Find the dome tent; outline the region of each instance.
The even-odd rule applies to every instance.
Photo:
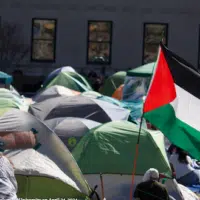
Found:
[[[48,75],[43,84],[45,86],[59,74],[59,73],[64,72],[72,72],[76,73],[76,71],[70,66],[63,66],[65,67],[58,68],[53,71]]]
[[[139,127],[132,123],[124,121],[113,121],[93,129],[84,136],[74,149],[72,153],[82,171],[90,185],[95,185],[100,182],[100,174],[103,174],[103,179],[106,198],[111,200],[118,199],[128,199],[129,197],[130,185],[133,165],[134,147],[137,143],[138,131]],[[141,181],[144,174],[149,168],[155,168],[161,173],[167,174],[170,178],[172,174],[164,146],[164,136],[158,131],[155,132],[142,129],[140,143],[134,187]],[[166,181],[167,189],[172,196],[181,198],[179,193],[173,180],[170,179]]]
[[[83,173],[87,174],[96,173],[123,174],[132,174],[132,167],[133,161],[130,157],[137,141],[138,135],[138,126],[126,121],[115,121],[104,124],[93,129],[84,137],[76,147],[73,152],[73,154]],[[162,134],[155,133],[142,130],[141,134],[140,145],[140,150],[138,158],[138,167],[136,171],[137,175],[143,175],[149,168],[153,167],[157,168],[160,172],[171,175],[171,171],[165,151],[163,140],[164,139]],[[146,155],[154,155],[157,159],[153,160],[150,156],[144,156]],[[92,154],[94,154],[100,159],[93,159]],[[104,165],[101,165],[102,162],[108,164]],[[85,145],[86,142],[89,145]],[[127,160],[127,156],[129,157]]]
[[[101,125],[100,123],[90,120],[79,118],[68,117],[66,118],[56,118],[44,121],[44,123],[54,131],[62,141],[68,148],[71,151],[78,143],[81,139],[89,130],[98,126]]]
[[[107,102],[96,99],[90,98],[80,95],[76,96],[70,97],[62,97],[52,98],[39,103],[32,104],[29,108],[29,112],[41,120],[46,120],[55,118],[66,117],[76,117],[88,119],[101,123],[103,123],[115,120],[127,120],[131,111],[128,110],[120,107]]]
[[[59,198],[81,198],[88,195],[90,193],[90,189],[83,176],[77,164],[72,156],[68,150],[65,146],[56,135],[53,131],[52,131],[40,121],[33,116],[28,113],[16,109],[12,109],[0,117],[0,140],[2,140],[1,135],[3,133],[14,134],[17,132],[34,132],[37,142],[34,149],[38,152],[32,151],[24,150],[18,154],[24,155],[24,160],[23,158],[19,159],[23,162],[16,163],[18,159],[13,160],[18,168],[17,178],[18,184],[24,187],[19,187],[19,193],[21,198],[43,198],[45,194],[45,198],[50,198],[54,197]],[[54,165],[45,167],[52,167],[52,170],[56,169],[55,165],[61,169],[54,172],[54,176],[47,171],[44,177],[44,172],[39,169],[40,164],[32,162],[34,161],[34,156],[41,159],[46,158],[46,163],[54,163]],[[52,182],[52,177],[55,181],[54,190],[50,191],[49,190],[48,184],[39,184],[40,182],[45,183],[49,181]],[[27,163],[21,164],[28,158],[29,152],[33,157],[30,157],[30,162],[36,164],[33,166],[27,165]],[[65,181],[61,179],[63,172],[65,175]],[[10,154],[12,159],[13,155],[14,154]],[[68,179],[68,184],[65,183]],[[13,159],[16,159],[15,155]],[[18,141],[16,139],[15,143]],[[77,194],[74,196],[75,192]],[[43,154],[39,155],[38,153]],[[22,168],[19,167],[22,165]],[[22,156],[16,157],[18,158]],[[35,172],[32,174],[30,173]]]
[[[109,77],[105,82],[101,90],[101,93],[104,95],[109,96],[111,97],[114,93],[117,88],[121,85],[125,83],[124,82],[126,76],[126,72],[125,71],[121,71],[119,72],[118,72]]]
[[[34,198],[40,198],[44,199],[49,198],[65,198],[63,197],[73,198],[74,197],[85,198],[85,195],[81,194],[80,190],[77,186],[75,182],[70,178],[50,159],[44,155],[33,149],[25,149],[27,150],[22,150],[6,151],[5,154],[12,162],[15,168],[15,174],[18,184],[18,197],[31,199]]]
[[[43,90],[52,86],[57,85],[63,86],[76,91],[82,92],[92,90],[91,86],[89,84],[84,77],[77,73],[71,72],[62,72],[60,73],[46,85],[43,86],[42,90]]]
[[[80,94],[80,92],[75,91],[62,86],[56,85],[55,85],[51,87],[46,89],[43,91],[42,91],[37,94],[36,95],[33,99],[35,102],[40,102],[50,98],[53,98],[61,96],[74,96]]]

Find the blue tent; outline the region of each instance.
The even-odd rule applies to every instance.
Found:
[[[9,75],[1,71],[0,72],[0,84],[11,84],[13,80],[12,76]]]

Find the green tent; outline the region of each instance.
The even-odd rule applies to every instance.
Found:
[[[44,156],[40,154],[33,149],[18,151],[17,152],[13,151],[16,155],[12,156],[11,158],[16,164],[15,159],[24,162],[28,162],[31,164],[22,164],[25,170],[21,169],[16,165],[17,170],[16,171],[16,177],[18,185],[18,191],[17,196],[24,199],[31,199],[38,198],[42,199],[63,198],[67,199],[68,198],[74,198],[74,197],[82,199],[86,199],[86,195],[80,191],[75,182],[58,168],[53,162],[48,159],[49,158],[44,159]],[[25,155],[25,158],[21,157]],[[26,155],[29,153],[31,155]],[[34,164],[34,162],[38,164]]]
[[[39,197],[41,199],[49,199],[64,198],[62,199],[69,197],[73,198],[74,197],[82,199],[86,199],[86,196],[69,185],[66,184],[59,180],[54,178],[44,177],[38,176],[16,175],[16,177],[18,185],[18,192],[17,196],[21,198],[30,199],[35,199],[35,197]],[[29,186],[27,190],[27,185]]]
[[[105,82],[100,92],[104,95],[109,96],[111,97],[115,91],[120,85],[124,84],[124,81],[126,76],[126,72],[125,71],[121,71],[119,72],[118,72],[109,77]]]
[[[10,109],[11,108],[16,108],[21,110],[28,111],[28,107],[29,107],[27,103],[24,98],[16,94],[16,93],[4,88],[0,88],[0,115],[4,113],[5,111]]]
[[[151,62],[153,63],[149,63],[138,67],[134,69],[130,70],[127,72],[127,76],[142,77],[147,77],[152,76],[155,63],[156,62]]]
[[[62,72],[58,74],[53,80],[48,83],[48,85],[44,85],[43,88],[48,88],[55,85],[60,85],[76,91],[82,92],[90,90],[92,90],[91,86],[90,85],[86,80],[84,77],[77,73],[73,72]]]
[[[0,98],[0,115],[1,117],[4,113],[13,108],[19,109],[23,107],[23,106],[20,105],[14,101],[9,99],[4,98]]]
[[[125,174],[132,175],[135,146],[137,142],[138,134],[138,126],[130,122],[124,121],[114,121],[90,130],[82,139],[79,143],[74,149],[72,153],[78,164],[84,175],[85,174]],[[160,173],[164,173],[171,176],[171,171],[170,167],[165,150],[164,141],[164,137],[161,133],[157,131],[152,132],[142,129],[141,134],[139,152],[137,163],[136,175],[142,175],[150,168],[154,168],[158,169]]]

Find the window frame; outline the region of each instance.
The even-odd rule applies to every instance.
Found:
[[[113,29],[113,21],[109,20],[88,20],[87,23],[87,42],[86,59],[86,64],[93,65],[111,65],[112,63],[112,45]],[[110,41],[106,42],[101,42],[95,41],[93,42],[100,43],[108,43],[110,45],[109,54],[109,62],[95,62],[89,61],[89,43],[91,42],[89,38],[90,34],[90,32],[89,27],[90,23],[95,23],[93,22],[100,23],[104,22],[106,23],[110,23]]]
[[[142,65],[143,65],[145,64],[144,59],[145,42],[146,27],[146,25],[162,25],[166,26],[166,35],[165,33],[166,44],[164,45],[168,46],[169,34],[168,35],[169,31],[168,33],[169,28],[169,24],[168,23],[156,22],[147,22],[143,23],[143,41],[142,56]]]
[[[32,18],[31,29],[31,49],[30,54],[31,52],[30,56],[31,58],[29,59],[33,62],[50,63],[54,63],[56,60],[56,53],[57,37],[57,19],[55,18],[44,18],[36,17],[38,18],[34,17],[36,18]],[[55,31],[54,38],[53,40],[49,39],[34,39],[34,21],[36,20],[55,21]],[[53,51],[53,59],[39,59],[41,60],[35,59],[33,57],[33,45],[34,47],[33,42],[36,40],[53,41],[54,46]]]

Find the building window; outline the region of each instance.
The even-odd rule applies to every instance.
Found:
[[[42,61],[53,62],[55,61],[56,33],[56,27],[57,21],[54,19],[33,19],[32,22],[32,39],[31,56],[31,60],[36,61]]]
[[[145,64],[156,61],[157,57],[158,50],[159,46],[159,44],[163,39],[163,42],[166,46],[167,44],[168,28],[168,24],[160,23],[145,23],[144,26],[144,33],[143,44],[144,42],[143,51],[143,64]]]
[[[111,64],[111,55],[112,35],[112,22],[110,21],[89,21],[88,24],[88,34],[87,53],[87,63],[90,64]]]

